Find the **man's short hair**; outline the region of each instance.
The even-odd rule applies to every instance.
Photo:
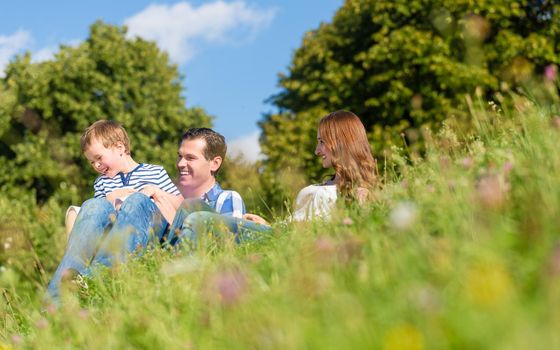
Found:
[[[224,136],[220,134],[209,128],[189,128],[183,135],[180,144],[184,141],[188,140],[201,139],[205,141],[206,145],[203,152],[205,159],[209,161],[213,159],[218,156],[222,158],[222,161],[225,160],[225,156],[227,151],[227,147]],[[219,170],[219,169],[212,174],[215,176]]]
[[[117,122],[110,120],[98,120],[88,127],[81,136],[80,143],[82,152],[85,152],[91,144],[93,140],[98,140],[107,148],[114,146],[120,141],[125,147],[125,153],[130,155],[130,142],[126,130]]]

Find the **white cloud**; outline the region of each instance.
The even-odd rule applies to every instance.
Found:
[[[3,75],[4,68],[9,62],[13,57],[16,54],[20,52],[30,44],[32,40],[31,35],[28,31],[23,30],[19,30],[13,34],[8,36],[0,35],[0,73]]]
[[[243,1],[226,2],[219,0],[214,2],[194,7],[188,2],[180,2],[173,5],[153,4],[123,22],[129,27],[129,36],[139,36],[143,38],[156,41],[160,47],[168,52],[172,60],[178,63],[185,63],[197,53],[196,42],[201,41],[211,43],[230,43],[251,40],[261,30],[269,25],[276,13],[276,9],[259,9],[248,5]]]
[[[46,47],[44,48],[32,53],[32,61],[36,63],[41,62],[42,62],[53,59],[55,54],[58,49],[59,48],[51,47]]]
[[[261,152],[259,142],[260,131],[257,130],[252,133],[241,137],[234,140],[228,143],[228,157],[232,159],[242,154],[243,158],[252,163],[256,161],[264,158],[264,156]]]

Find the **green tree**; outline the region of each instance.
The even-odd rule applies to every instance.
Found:
[[[164,165],[169,172],[173,171],[177,140],[189,126],[209,126],[212,120],[203,110],[196,108],[189,109],[185,107],[185,99],[181,95],[182,90],[181,79],[176,66],[170,63],[167,54],[159,50],[155,43],[138,38],[131,39],[126,37],[127,28],[96,22],[91,27],[89,37],[77,46],[62,46],[51,61],[33,63],[29,54],[18,57],[7,67],[5,76],[0,83],[0,167],[5,170],[0,173],[0,188],[4,193],[22,188],[36,191],[37,200],[43,201],[51,197],[78,200],[92,196],[91,185],[96,175],[81,154],[79,143],[80,135],[87,126],[99,119],[112,119],[121,122],[129,133],[134,159],[143,162],[151,162]]]
[[[279,81],[282,91],[270,100],[280,109],[279,113],[266,116],[261,123],[263,152],[268,156],[267,171],[277,172],[288,167],[300,169],[313,180],[319,180],[324,173],[319,168],[319,162],[310,160],[318,119],[328,112],[340,109],[352,110],[364,120],[376,154],[391,144],[402,143],[402,134],[412,143],[420,136],[418,130],[423,127],[437,128],[444,119],[453,118],[463,123],[468,123],[464,96],[475,92],[487,98],[493,98],[497,92],[511,91],[527,82],[533,75],[541,75],[546,66],[560,64],[560,4],[550,0],[483,0],[347,0],[335,15],[331,23],[324,23],[317,29],[306,34],[300,48],[296,50],[287,74],[280,74]]]

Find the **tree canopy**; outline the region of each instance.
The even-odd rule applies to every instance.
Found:
[[[0,172],[0,188],[5,193],[16,188],[35,189],[38,200],[43,201],[55,195],[79,200],[89,197],[92,193],[91,186],[96,175],[80,153],[79,137],[87,126],[99,119],[111,119],[122,123],[129,133],[133,158],[140,162],[150,162],[164,165],[170,172],[173,168],[177,142],[184,131],[191,126],[210,126],[211,118],[200,108],[186,108],[182,90],[181,78],[176,66],[170,63],[167,54],[159,50],[155,43],[138,38],[127,38],[127,28],[96,22],[91,27],[89,37],[77,46],[61,46],[53,59],[35,64],[29,53],[18,57],[7,66],[4,77],[0,82],[0,168],[9,170]]]
[[[515,90],[533,76],[541,74],[547,66],[560,64],[560,4],[549,0],[488,0],[482,1],[458,0],[347,0],[334,16],[333,20],[306,34],[301,45],[295,52],[287,73],[279,75],[280,93],[270,99],[279,109],[279,113],[265,116],[260,124],[263,132],[261,143],[263,151],[268,157],[268,169],[274,172],[289,166],[302,169],[313,179],[322,174],[312,154],[317,122],[321,116],[338,109],[350,109],[361,117],[365,124],[376,153],[399,140],[404,134],[409,142],[417,138],[421,127],[437,128],[446,118],[466,119],[465,95],[476,92],[483,97],[492,98],[495,93]]]

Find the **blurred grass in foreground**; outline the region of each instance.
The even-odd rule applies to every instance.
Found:
[[[32,241],[26,262],[48,267],[42,278],[26,279],[14,261],[3,260],[0,285],[2,291],[0,341],[5,348],[90,349],[176,348],[281,349],[289,348],[416,349],[477,348],[507,349],[560,348],[560,239],[559,235],[560,201],[560,119],[557,105],[539,106],[524,97],[515,97],[512,110],[503,110],[479,101],[469,102],[477,130],[471,134],[460,134],[449,125],[436,135],[426,134],[427,152],[422,157],[397,149],[379,160],[384,173],[384,185],[377,202],[365,207],[341,208],[332,221],[276,226],[274,238],[249,245],[237,246],[231,240],[202,237],[199,249],[192,256],[155,249],[126,265],[101,272],[97,278],[88,281],[88,290],[68,288],[62,308],[41,310],[42,288],[60,255],[62,228],[52,216],[0,201],[1,208],[13,216],[0,225],[3,253],[7,254],[13,246],[6,245],[8,235],[18,230],[35,233],[30,241],[22,232],[20,242]],[[56,213],[62,209],[54,206],[42,210]],[[25,220],[38,215],[39,220]]]

